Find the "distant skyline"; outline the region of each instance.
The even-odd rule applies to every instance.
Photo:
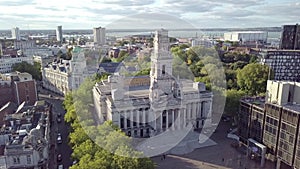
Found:
[[[296,0],[240,0],[238,1],[232,0],[146,0],[142,1],[138,0],[75,0],[71,1],[53,0],[49,1],[41,0],[0,0],[0,29],[10,29],[14,27],[18,27],[22,30],[33,29],[55,29],[58,25],[62,25],[64,29],[89,29],[100,26],[110,29],[131,29],[136,28],[140,29],[147,28],[152,29],[161,27],[168,28],[240,28],[263,27],[277,27],[286,24],[295,24],[300,21],[299,15],[300,3]]]

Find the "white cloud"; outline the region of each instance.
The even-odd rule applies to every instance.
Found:
[[[245,27],[266,26],[280,26],[286,23],[295,23],[299,21],[299,2],[292,0],[287,0],[283,2],[279,0],[238,0],[168,0],[126,0],[75,0],[71,1],[55,0],[48,1],[36,0],[0,0],[0,22],[8,24],[1,24],[0,29],[9,29],[13,26],[32,25],[32,26],[45,27],[60,24],[66,29],[87,28],[100,25],[106,25],[124,17],[139,17],[146,13],[151,14],[146,16],[145,14],[143,19],[139,18],[140,23],[131,27],[139,27],[154,24],[162,24],[167,25],[174,24],[169,20],[164,20],[163,18],[151,16],[154,13],[166,14],[178,19],[182,19],[199,27],[234,27],[241,26]],[[119,24],[113,24],[116,26]]]

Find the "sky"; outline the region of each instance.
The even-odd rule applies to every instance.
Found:
[[[57,25],[62,25],[64,29],[90,29],[101,26],[110,29],[130,29],[141,28],[150,29],[159,27],[170,28],[241,28],[264,27],[279,27],[285,24],[297,24],[300,20],[300,2],[297,0],[0,0],[0,29],[10,29],[17,26],[21,29],[55,29]]]

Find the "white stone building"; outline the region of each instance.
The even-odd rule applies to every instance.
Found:
[[[243,31],[239,32],[228,32],[224,33],[224,40],[239,42],[239,41],[244,42],[259,42],[266,43],[267,41],[268,33],[263,31]]]
[[[95,112],[99,118],[99,124],[107,120],[111,120],[115,124],[121,128],[127,135],[135,137],[146,137],[156,135],[167,130],[180,130],[192,125],[194,129],[199,129],[207,127],[211,127],[212,99],[213,97],[212,92],[207,91],[204,84],[187,80],[176,78],[172,76],[172,62],[173,58],[169,51],[169,44],[168,31],[162,29],[157,31],[154,41],[154,51],[151,57],[150,85],[144,85],[143,81],[139,82],[135,81],[134,86],[127,82],[128,78],[118,75],[110,76],[107,80],[96,84],[93,89],[93,95],[95,108]]]
[[[29,63],[29,64],[33,64],[33,58],[31,57],[15,57],[7,56],[3,56],[1,57],[0,58],[0,73],[7,73],[12,71],[12,65],[15,65],[13,64],[24,62],[22,61]]]
[[[11,29],[12,37],[13,39],[20,40],[21,38],[20,33],[20,29],[17,27],[15,27]]]
[[[69,91],[73,91],[71,90],[77,89],[84,80],[87,77],[95,72],[89,70],[87,66],[85,57],[83,52],[81,52],[81,48],[79,47],[75,47],[72,52],[72,59],[70,60],[57,60],[55,61],[43,68],[42,72],[43,82],[43,86],[47,89],[62,95],[66,94]]]

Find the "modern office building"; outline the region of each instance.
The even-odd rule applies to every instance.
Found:
[[[276,50],[272,49],[274,50],[263,50],[259,53],[260,55],[260,60],[261,64],[268,65],[271,69],[274,74],[274,80],[293,81],[300,82],[300,50]]]
[[[56,37],[57,41],[62,42],[63,40],[62,26],[57,26],[56,31]]]
[[[280,48],[282,49],[299,50],[300,50],[300,25],[296,24],[297,25],[283,25],[283,28],[281,36]]]
[[[259,31],[242,31],[240,32],[228,32],[224,33],[224,39],[225,41],[240,42],[244,43],[251,42],[261,42],[259,43],[263,44],[267,42],[268,33],[267,32]]]
[[[98,45],[105,45],[106,41],[106,32],[105,28],[101,27],[95,27],[97,28],[93,28],[94,43],[96,43]]]
[[[300,125],[300,83],[296,82],[280,81],[270,81],[269,79],[267,86],[267,92],[265,101],[261,98],[243,98],[240,103],[239,120],[239,130],[240,140],[246,144],[247,140],[253,139],[267,147],[265,157],[277,163],[277,169],[284,168],[289,168],[300,169],[300,162],[299,143],[300,135],[299,131]],[[255,133],[257,134],[250,134]]]
[[[23,72],[25,73],[15,72],[11,72],[13,73],[1,74],[0,75],[1,79],[0,80],[0,96],[1,94],[0,101],[0,107],[7,103],[8,102],[13,102],[19,105],[23,102],[25,102],[29,105],[33,105],[36,101],[38,99],[37,94],[36,83],[35,81],[29,73]]]
[[[127,135],[135,137],[144,137],[157,135],[167,130],[178,131],[188,126],[192,126],[196,129],[211,127],[212,99],[212,92],[206,90],[205,84],[177,78],[172,76],[172,56],[169,51],[169,44],[168,31],[162,29],[157,31],[154,40],[154,52],[151,57],[151,68],[150,77],[134,78],[132,83],[127,81],[129,79],[121,75],[111,75],[107,80],[97,83],[93,89],[94,102],[96,113],[99,118],[99,122],[102,123],[107,120],[111,120],[115,124],[121,128]]]
[[[20,33],[20,29],[17,27],[15,27],[11,29],[12,38],[17,40],[21,40]]]

